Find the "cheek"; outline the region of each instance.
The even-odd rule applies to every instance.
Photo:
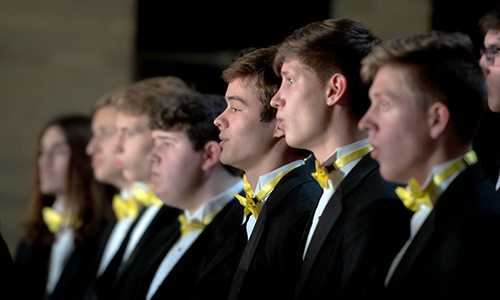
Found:
[[[55,168],[59,173],[62,176],[64,176],[67,168],[68,167],[69,159],[68,157],[61,157],[56,159],[54,164]]]

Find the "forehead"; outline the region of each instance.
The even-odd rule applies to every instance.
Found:
[[[149,118],[146,114],[134,115],[129,114],[119,111],[118,111],[116,115],[116,124],[122,127],[129,127],[144,126],[148,126]]]
[[[153,130],[152,133],[153,138],[157,138],[162,139],[171,138],[180,139],[187,138],[187,135],[184,130],[179,129],[177,130],[165,130],[155,129],[157,130]]]
[[[57,144],[66,144],[66,139],[60,127],[56,126],[50,126],[50,127],[46,129],[42,137],[41,142],[42,146],[51,146]]]
[[[257,97],[254,92],[256,88],[256,78],[248,78],[244,79],[240,78],[236,78],[228,84],[226,92],[226,101],[235,100],[240,100],[243,102],[249,102],[258,101]],[[251,104],[250,102],[245,104]]]
[[[305,71],[312,73],[307,66],[302,63],[297,59],[289,59],[284,62],[281,68],[281,72],[282,74],[293,73],[299,73]]]
[[[486,47],[488,47],[492,45],[496,45],[500,47],[500,30],[489,30],[486,34],[484,39],[484,43]]]
[[[375,76],[372,84],[369,90],[370,98],[374,98],[383,97],[394,99],[403,98],[412,98],[411,96],[412,94],[408,86],[407,80],[410,79],[408,67],[403,66],[399,65],[383,65],[377,72]]]
[[[100,108],[94,115],[92,122],[97,125],[106,124],[114,124],[117,112],[116,108],[112,106],[107,106]]]

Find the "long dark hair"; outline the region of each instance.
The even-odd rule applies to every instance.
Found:
[[[97,233],[103,221],[112,215],[111,204],[112,194],[117,191],[110,186],[97,182],[93,175],[90,157],[85,153],[85,149],[92,135],[91,130],[91,118],[80,115],[69,115],[59,117],[47,123],[41,132],[37,142],[39,146],[43,135],[48,128],[55,126],[62,130],[70,151],[70,155],[66,175],[64,194],[68,205],[74,208],[78,217],[82,222],[82,226],[75,230],[75,243],[84,242],[88,237]],[[26,242],[31,243],[52,244],[55,236],[49,231],[42,218],[42,208],[53,204],[55,197],[43,194],[40,189],[39,166],[35,162],[35,173],[29,201],[28,214],[26,224]],[[40,156],[39,149],[36,158]]]

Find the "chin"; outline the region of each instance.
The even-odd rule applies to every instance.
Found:
[[[233,166],[232,163],[233,161],[230,156],[229,158],[228,155],[224,155],[224,152],[221,152],[221,154],[219,158],[219,159],[221,163],[226,165]]]
[[[300,147],[299,142],[295,140],[289,135],[286,135],[285,133],[285,139],[286,143],[289,147],[296,148],[304,149],[305,148]]]

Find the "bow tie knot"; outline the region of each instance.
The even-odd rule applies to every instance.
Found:
[[[246,193],[246,196],[244,197],[236,193],[233,193],[235,196],[239,201],[242,206],[244,206],[244,213],[246,217],[247,215],[252,214],[257,219],[263,206],[263,202],[253,197],[253,193]]]
[[[60,214],[54,209],[50,207],[44,207],[42,210],[42,215],[44,222],[48,228],[50,232],[54,233],[58,231],[60,228],[71,225],[76,229],[82,226],[81,220],[78,220],[75,214],[70,213],[66,214]]]
[[[312,173],[311,176],[317,181],[321,188],[329,188],[328,177],[328,176],[330,172],[327,167],[322,167],[321,168],[320,163],[317,159],[315,162],[316,172]]]
[[[134,187],[134,196],[137,200],[139,202],[143,205],[147,207],[151,205],[161,206],[163,203],[160,199],[156,197],[152,191],[150,187],[147,192],[143,189],[136,187]]]
[[[333,164],[321,168],[321,164],[317,159],[315,162],[316,172],[312,173],[312,177],[316,180],[323,189],[330,189],[328,179],[329,173],[340,168],[345,166],[369,153],[373,148],[368,144],[339,158],[335,160]]]
[[[180,223],[180,230],[181,234],[180,239],[181,239],[186,235],[191,232],[198,231],[202,231],[207,225],[211,223],[211,222],[215,217],[217,215],[218,211],[206,216],[203,220],[203,222],[197,219],[194,219],[190,221],[187,218],[184,214],[179,215],[178,219]]]
[[[395,191],[398,197],[402,200],[404,205],[410,210],[414,212],[418,211],[421,205],[425,205],[432,208],[434,204],[430,196],[431,192],[435,196],[436,187],[440,185],[447,180],[454,174],[463,170],[469,166],[477,163],[478,159],[475,151],[471,150],[461,157],[456,159],[444,170],[438,174],[433,175],[426,188],[423,191],[415,178],[410,179],[406,188],[398,187]]]
[[[420,210],[420,206],[423,205],[430,207],[433,207],[433,203],[429,194],[428,189],[432,186],[432,182],[428,185],[431,185],[423,191],[415,178],[409,180],[407,187],[398,187],[395,191],[397,195],[402,201],[406,208],[414,212]]]
[[[127,199],[122,198],[120,195],[115,195],[113,198],[112,204],[112,208],[118,221],[128,217],[135,218],[137,217],[139,210],[140,207],[138,202],[134,197]]]

